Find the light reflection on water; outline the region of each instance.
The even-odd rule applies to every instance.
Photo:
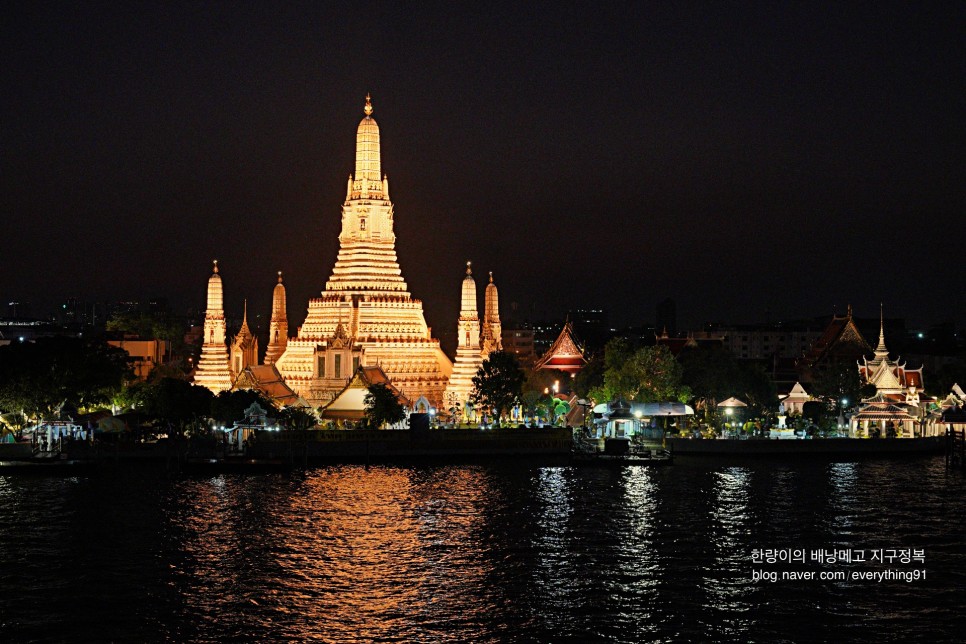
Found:
[[[246,639],[344,641],[639,641],[818,639],[880,641],[905,637],[949,638],[962,619],[948,607],[960,605],[965,571],[963,475],[945,473],[941,459],[852,463],[749,463],[738,466],[707,460],[661,468],[581,469],[521,464],[436,467],[330,467],[289,475],[176,478],[162,472],[122,471],[72,479],[0,477],[0,593],[19,600],[0,604],[0,639],[198,641]],[[930,579],[916,584],[837,582],[751,583],[751,549],[828,546],[926,548]]]

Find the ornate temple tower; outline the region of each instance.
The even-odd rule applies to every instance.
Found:
[[[264,362],[267,366],[274,363],[284,353],[288,340],[288,331],[286,297],[286,293],[282,278],[282,272],[278,271],[278,281],[273,290],[273,303],[269,331],[269,342],[267,346]]]
[[[886,347],[884,329],[884,312],[880,303],[880,332],[878,344],[874,350],[874,357],[870,360],[864,355],[857,365],[862,382],[874,385],[878,394],[885,395],[892,395],[898,398],[904,398],[905,402],[919,404],[919,394],[923,386],[922,366],[917,369],[910,368],[903,362],[890,360],[888,347]]]
[[[502,328],[499,315],[498,292],[493,280],[492,270],[489,274],[489,282],[485,290],[484,313],[482,336],[482,354],[484,361],[492,351],[502,351]]]
[[[213,273],[208,282],[207,303],[204,326],[204,334],[201,355],[193,379],[194,384],[206,387],[216,394],[221,391],[230,389],[232,385],[227,348],[225,343],[226,335],[226,327],[223,306],[223,285],[215,259]]]
[[[257,338],[251,332],[247,323],[247,300],[245,300],[242,326],[232,342],[230,349],[230,374],[233,382],[246,367],[257,364],[258,344]]]
[[[315,406],[326,402],[342,389],[359,365],[380,366],[395,386],[412,401],[422,396],[439,406],[452,366],[426,324],[420,301],[411,297],[397,261],[393,228],[394,213],[387,178],[381,171],[379,127],[372,117],[372,104],[367,95],[363,118],[357,129],[355,173],[348,178],[346,198],[342,206],[340,244],[337,260],[321,297],[310,299],[306,320],[276,362],[276,366],[289,386]]]
[[[458,342],[455,361],[446,391],[445,409],[455,408],[457,403],[463,411],[461,415],[465,416],[468,399],[474,388],[472,380],[484,360],[481,354],[480,323],[477,310],[477,297],[476,284],[471,272],[471,263],[467,262],[466,274],[462,282],[461,301],[461,308],[458,324],[457,334]]]

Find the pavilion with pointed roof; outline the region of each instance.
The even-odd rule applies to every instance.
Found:
[[[583,350],[574,335],[572,323],[568,320],[557,338],[545,354],[535,364],[535,370],[552,369],[563,371],[573,376],[585,366],[588,361],[584,354]]]
[[[871,398],[863,400],[858,412],[851,417],[850,423],[852,436],[865,437],[876,435],[883,438],[890,437],[915,437],[917,427],[920,423],[919,406],[898,402],[881,393],[877,394]]]
[[[883,319],[880,311],[880,332],[878,344],[874,351],[874,357],[870,360],[864,356],[858,365],[859,374],[864,382],[875,386],[877,393],[906,402],[913,402],[910,397],[915,398],[915,403],[919,402],[919,394],[923,388],[922,367],[915,369],[910,369],[904,362],[890,360],[885,341]]]
[[[390,380],[386,373],[379,366],[360,366],[342,389],[333,399],[320,408],[320,418],[329,420],[358,421],[364,419],[366,409],[365,400],[369,387],[375,384],[382,384],[395,394],[397,399],[403,407],[410,408],[412,403]]]

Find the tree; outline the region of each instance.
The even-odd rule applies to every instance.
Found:
[[[669,401],[686,402],[690,397],[690,389],[682,384],[682,367],[666,347],[662,345],[643,347],[635,349],[625,338],[614,338],[605,346],[603,384],[590,390],[590,396],[600,403],[620,397],[646,402]]]
[[[302,431],[310,429],[316,425],[318,421],[314,413],[305,408],[292,406],[286,406],[280,412],[278,418],[279,423],[288,430]]]
[[[634,386],[632,393],[633,399],[644,402],[661,402],[670,401],[687,402],[691,395],[690,389],[682,384],[683,369],[665,345],[642,347],[635,353],[626,368],[631,375]]]
[[[779,404],[776,386],[773,379],[761,365],[756,363],[740,364],[743,399],[748,405],[752,417],[764,417],[772,415],[777,409]]]
[[[588,363],[577,373],[573,380],[574,393],[583,398],[589,398],[592,390],[602,387],[604,383],[605,368],[603,351],[600,351],[592,356]]]
[[[48,418],[62,410],[90,409],[109,404],[112,398],[132,376],[127,353],[123,350],[99,341],[64,337],[46,337],[27,343],[15,343],[0,348],[0,411],[22,411],[32,418]]]
[[[154,338],[167,341],[175,353],[180,353],[183,348],[184,325],[164,313],[126,312],[117,312],[107,322],[105,326],[106,331],[138,336],[143,339],[149,339]]]
[[[405,417],[404,407],[399,401],[396,393],[384,383],[376,383],[368,386],[368,392],[364,398],[366,419],[369,426],[375,428],[380,428],[385,424],[392,424],[402,421]]]
[[[268,411],[275,408],[274,403],[256,390],[252,389],[243,390],[221,391],[211,402],[211,417],[220,424],[227,425],[244,419],[246,410],[255,402]]]
[[[542,391],[528,390],[523,393],[521,401],[523,405],[525,414],[529,416],[533,417],[538,415],[538,407],[540,407],[540,402],[543,397]]]
[[[742,394],[737,385],[742,379],[740,366],[731,352],[721,347],[699,347],[685,353],[682,357],[683,372],[682,381],[691,388],[694,397],[705,402],[707,409],[716,409],[717,403],[729,397]]]
[[[818,373],[815,381],[812,386],[812,395],[816,398],[824,401],[829,411],[835,410],[837,406],[842,405],[842,400],[847,400],[849,406],[858,404],[862,399],[875,395],[875,386],[863,382],[855,363],[843,360],[830,363]]]
[[[137,404],[145,414],[156,418],[166,426],[168,434],[182,436],[186,433],[201,431],[211,413],[214,396],[211,391],[204,387],[198,386],[176,378],[164,378],[145,387]]]
[[[515,356],[507,351],[492,352],[473,378],[474,390],[471,397],[473,403],[493,410],[496,417],[496,421],[498,426],[503,415],[520,399],[525,377]]]

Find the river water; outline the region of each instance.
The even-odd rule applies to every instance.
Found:
[[[966,630],[966,489],[962,471],[946,472],[941,457],[853,462],[681,459],[671,467],[584,468],[550,467],[524,460],[440,467],[326,467],[290,474],[187,477],[145,468],[120,469],[74,478],[0,476],[0,641],[390,641],[411,642],[888,641],[961,641]],[[807,563],[757,561],[754,550],[805,550]],[[812,551],[838,549],[866,562],[812,562]],[[912,561],[871,561],[874,551],[909,550]],[[816,580],[781,579],[782,573],[812,571]],[[881,573],[879,579],[852,579],[852,573]],[[779,575],[776,582],[755,578],[756,571]],[[846,579],[820,580],[819,575],[839,572]],[[908,574],[902,579],[881,578],[890,571]]]

